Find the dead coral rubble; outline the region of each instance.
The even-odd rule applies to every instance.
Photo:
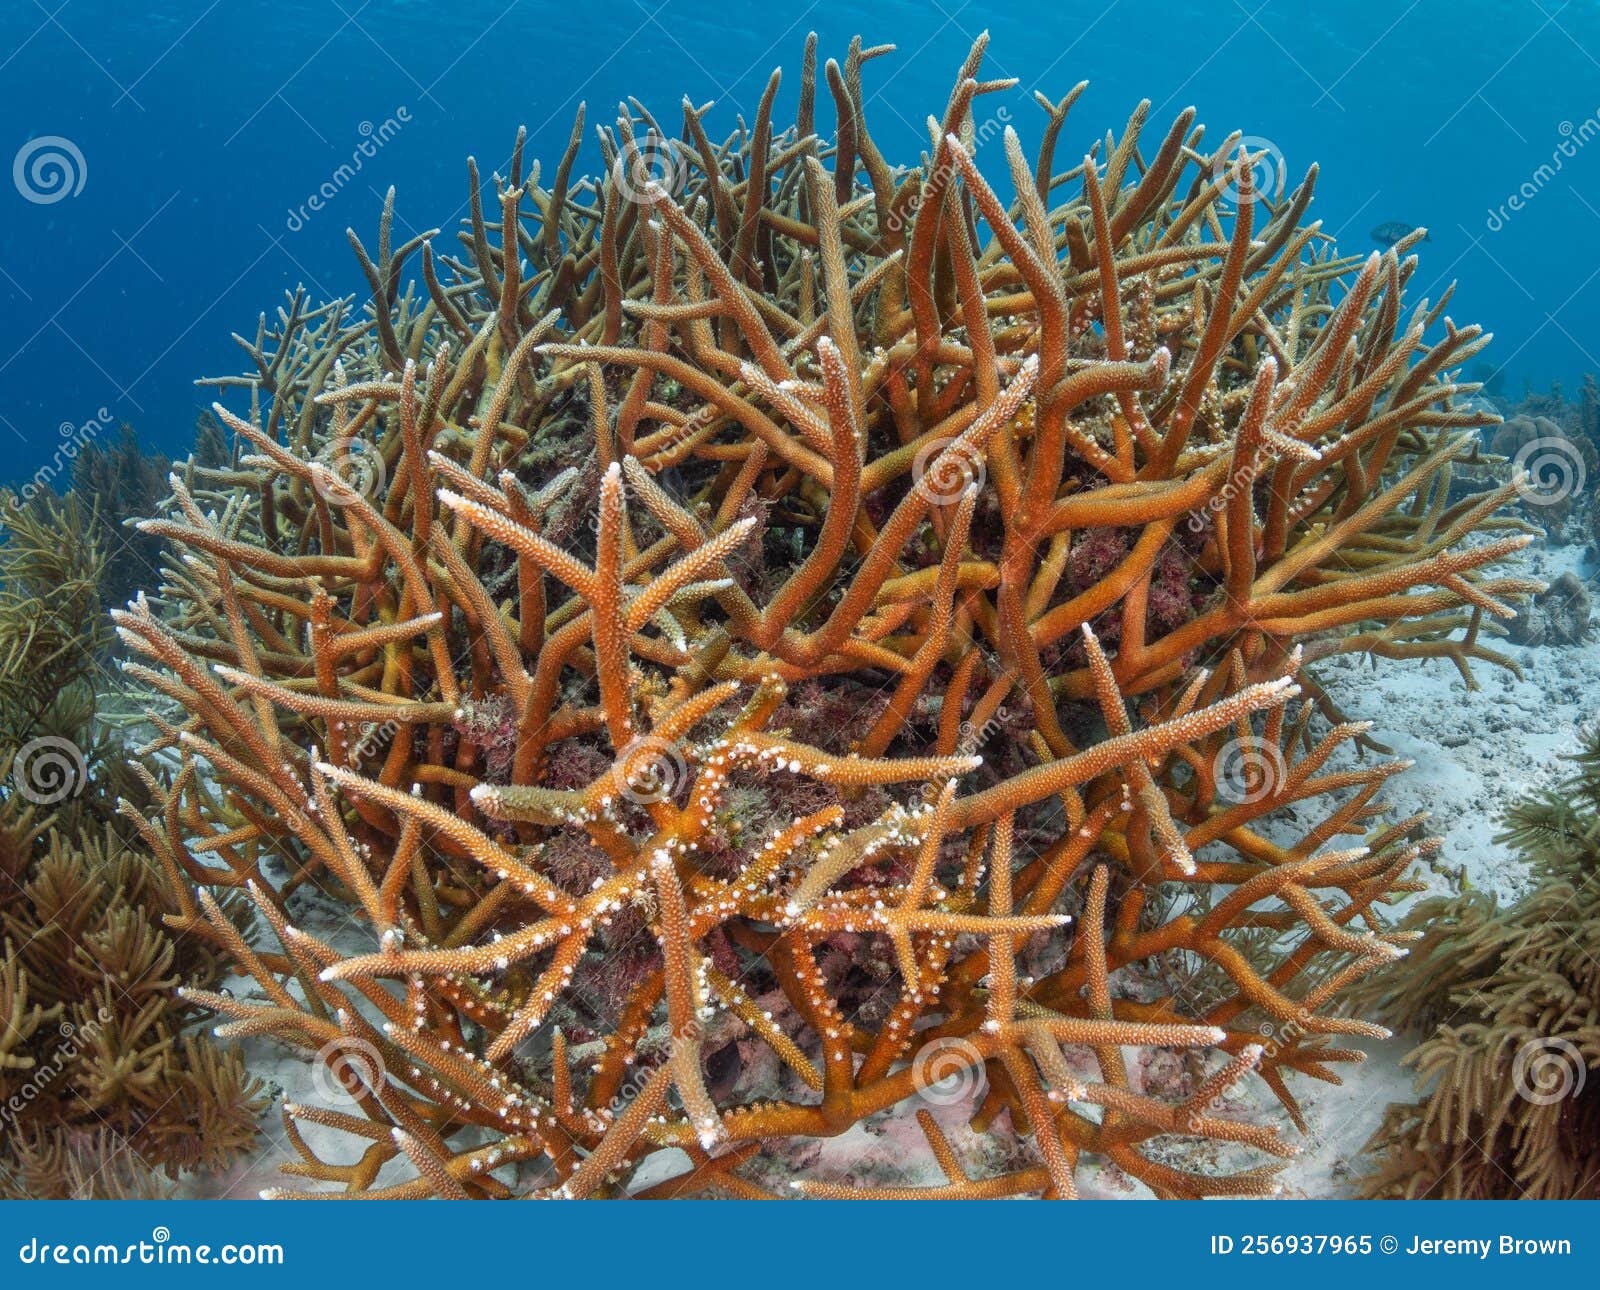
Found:
[[[1586,584],[1570,570],[1558,576],[1524,608],[1508,630],[1511,638],[1525,645],[1568,645],[1583,642],[1591,636],[1592,602]]]
[[[250,342],[249,414],[217,410],[249,452],[231,468],[184,467],[164,514],[143,526],[173,550],[161,592],[116,616],[181,767],[144,831],[182,895],[181,928],[227,948],[257,983],[253,998],[197,993],[234,1034],[285,1038],[349,1076],[345,1104],[284,1106],[299,1179],[374,1196],[758,1194],[799,1143],[934,1103],[964,1084],[971,1130],[1020,1149],[988,1173],[970,1137],[924,1116],[933,1179],[890,1193],[800,1171],[808,1195],[1073,1196],[1082,1163],[1108,1160],[1164,1197],[1262,1192],[1293,1146],[1273,1123],[1239,1120],[1229,1090],[1262,1079],[1298,1122],[1290,1076],[1336,1080],[1340,1036],[1383,1033],[1337,1007],[1347,985],[1402,952],[1380,911],[1426,843],[1373,817],[1392,764],[1331,764],[1363,735],[1314,684],[1313,662],[1334,652],[1495,661],[1490,624],[1533,584],[1484,574],[1525,540],[1509,531],[1469,547],[1514,486],[1449,503],[1450,466],[1477,423],[1452,375],[1485,341],[1434,304],[1405,309],[1406,244],[1362,262],[1337,259],[1306,215],[1312,178],[1281,201],[1254,193],[1236,135],[1207,150],[1189,112],[1142,144],[1145,106],[1107,149],[1058,171],[1054,155],[1077,90],[1051,104],[1042,151],[1030,162],[1009,130],[1000,145],[1019,197],[1008,208],[974,160],[979,112],[1012,82],[977,80],[984,42],[973,47],[920,168],[890,168],[862,113],[868,48],[819,69],[811,41],[794,126],[774,121],[775,75],[752,126],[719,143],[689,106],[674,142],[637,106],[603,133],[605,174],[573,179],[583,114],[548,187],[517,151],[486,210],[476,168],[457,252],[393,236],[392,195],[374,249],[352,237],[373,295],[366,310],[294,297]],[[338,895],[371,938],[354,954],[295,925],[308,883]],[[1187,1083],[1170,1097],[1141,1086],[1128,1058],[1151,1045],[1187,1053]],[[220,915],[212,893],[248,891],[262,924],[250,941]],[[1243,1168],[1188,1166],[1173,1146],[1233,1143]],[[832,144],[815,133],[819,89],[839,121]],[[1262,826],[1293,802],[1296,826]]]

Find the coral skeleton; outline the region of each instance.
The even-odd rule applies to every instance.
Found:
[[[1122,134],[1059,166],[1057,148],[1079,88],[1051,103],[1037,156],[979,126],[984,104],[1013,83],[979,78],[985,40],[974,45],[917,167],[892,168],[868,132],[862,79],[887,46],[819,64],[811,38],[793,125],[775,120],[776,72],[753,121],[719,142],[689,102],[674,139],[636,102],[600,133],[604,172],[575,179],[584,112],[547,187],[518,147],[488,201],[475,164],[457,247],[397,237],[391,192],[374,247],[351,235],[372,298],[315,305],[299,290],[243,344],[253,370],[216,383],[249,407],[215,410],[240,447],[228,465],[180,465],[163,512],[140,526],[169,547],[162,588],[114,616],[175,770],[139,826],[180,895],[173,925],[230,953],[253,992],[189,992],[233,1036],[272,1035],[316,1056],[338,1080],[338,1105],[285,1104],[293,1196],[1072,1196],[1095,1161],[1168,1198],[1269,1193],[1303,1116],[1293,1083],[1360,1059],[1342,1038],[1387,1033],[1340,1007],[1349,985],[1405,951],[1383,912],[1432,843],[1379,816],[1379,789],[1402,765],[1347,756],[1374,743],[1316,683],[1316,660],[1350,650],[1390,659],[1499,663],[1496,622],[1538,584],[1488,572],[1529,539],[1497,514],[1515,482],[1451,502],[1451,469],[1483,418],[1454,374],[1488,339],[1433,304],[1403,305],[1415,236],[1363,261],[1339,258],[1307,214],[1314,174],[1290,195],[1257,194],[1237,135],[1208,148],[1188,111],[1152,142],[1141,105]],[[897,1187],[806,1161],[805,1144],[916,1117],[928,1166]],[[317,935],[296,921],[315,888],[341,902],[361,939]],[[1137,1059],[1155,1047],[1184,1056],[1182,1087],[1147,1085]],[[216,903],[246,892],[259,917],[245,934]],[[1008,200],[976,160],[982,144],[1002,153]],[[817,132],[823,94],[837,117],[831,143]]]

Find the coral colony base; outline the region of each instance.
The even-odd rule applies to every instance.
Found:
[[[985,40],[972,48],[919,167],[891,167],[863,115],[862,76],[887,49],[860,47],[819,69],[811,39],[793,126],[774,122],[775,72],[752,125],[717,143],[689,103],[676,141],[636,103],[601,133],[606,172],[574,180],[583,111],[548,188],[518,150],[485,212],[476,166],[457,250],[393,237],[392,193],[373,249],[351,234],[372,299],[311,305],[299,292],[247,342],[249,408],[216,412],[247,450],[226,467],[188,463],[145,533],[169,544],[162,588],[115,615],[133,678],[156,693],[151,810],[128,809],[179,894],[171,926],[229,953],[252,988],[185,996],[222,1014],[221,1034],[286,1040],[328,1068],[326,1102],[282,1106],[297,1196],[805,1196],[1072,1197],[1089,1162],[1118,1169],[1163,1198],[1268,1193],[1302,1123],[1294,1087],[1361,1057],[1341,1040],[1388,1033],[1342,1007],[1350,986],[1406,950],[1383,913],[1433,846],[1414,819],[1380,821],[1378,792],[1402,764],[1344,756],[1370,740],[1317,684],[1317,661],[1341,653],[1498,664],[1494,623],[1540,584],[1485,572],[1530,540],[1498,512],[1517,480],[1452,500],[1452,475],[1485,419],[1454,374],[1487,340],[1433,303],[1403,304],[1417,234],[1366,260],[1341,259],[1306,216],[1315,174],[1289,194],[1258,193],[1237,135],[1208,146],[1189,112],[1149,139],[1142,104],[1121,133],[1057,168],[1058,142],[1081,85],[1053,103],[1034,159],[1006,129],[999,185],[975,159],[986,104],[1013,82],[978,80]],[[809,1141],[912,1121],[941,1182],[886,1189],[817,1165]],[[296,922],[320,890],[361,932],[319,937]],[[1159,1049],[1180,1068],[1163,1093],[1129,1072]],[[1237,1092],[1259,1081],[1283,1108],[1242,1117]],[[222,902],[242,892],[258,915],[244,932]],[[816,132],[818,90],[833,100],[833,142]]]

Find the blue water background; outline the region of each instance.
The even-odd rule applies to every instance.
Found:
[[[246,332],[298,282],[320,297],[367,291],[344,237],[352,224],[372,246],[383,192],[397,185],[400,229],[442,228],[447,245],[465,208],[465,156],[476,154],[486,176],[505,166],[518,124],[551,175],[580,98],[589,102],[589,138],[633,94],[676,132],[682,96],[713,101],[712,137],[752,117],[769,70],[786,67],[778,120],[792,121],[804,33],[818,30],[824,55],[842,58],[853,33],[900,50],[865,69],[869,124],[889,160],[915,161],[973,36],[987,27],[993,35],[987,73],[1021,81],[1003,101],[1031,152],[1042,116],[1030,99],[1090,79],[1056,155],[1064,166],[1148,96],[1154,136],[1191,103],[1214,141],[1236,127],[1276,147],[1294,183],[1313,160],[1323,165],[1314,212],[1349,250],[1370,249],[1372,227],[1391,219],[1430,228],[1413,296],[1433,296],[1459,278],[1452,317],[1492,328],[1511,393],[1600,369],[1600,4],[1595,0],[1352,0],[1316,7],[1299,0],[819,4],[620,0],[604,5],[522,0],[159,0],[4,0],[0,23],[0,478],[22,479],[55,458],[77,429],[109,414],[169,452],[189,444],[197,410],[211,398],[193,379],[244,369],[230,332]],[[28,201],[6,163],[46,135],[69,141],[83,159],[70,196]],[[305,204],[367,140],[388,138],[317,212]],[[1004,174],[997,144],[987,168]]]

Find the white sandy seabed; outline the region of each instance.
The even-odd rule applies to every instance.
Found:
[[[1358,655],[1326,661],[1318,675],[1352,718],[1374,721],[1373,735],[1416,764],[1386,784],[1383,796],[1397,819],[1422,811],[1430,812],[1429,831],[1444,840],[1438,868],[1459,873],[1472,887],[1493,892],[1503,904],[1526,894],[1530,883],[1523,862],[1496,839],[1505,810],[1531,790],[1552,787],[1571,771],[1565,759],[1580,750],[1580,728],[1600,719],[1600,640],[1528,647],[1502,641],[1493,645],[1520,664],[1522,678],[1489,664],[1472,665],[1480,689],[1468,693],[1454,665],[1446,660],[1372,663]],[[1363,1044],[1369,1060],[1345,1073],[1343,1086],[1331,1087],[1302,1080],[1298,1087],[1307,1091],[1314,1137],[1282,1176],[1288,1196],[1347,1195],[1345,1183],[1389,1102],[1413,1099],[1412,1076],[1398,1061],[1416,1037],[1398,1036],[1389,1042]],[[1599,571],[1584,547],[1540,543],[1529,548],[1518,572],[1550,582],[1570,570],[1593,596]],[[1417,875],[1439,892],[1450,889],[1450,877],[1422,869]]]
[[[1520,861],[1494,839],[1504,810],[1525,791],[1561,776],[1564,757],[1578,750],[1578,726],[1600,716],[1600,640],[1581,644],[1529,647],[1497,642],[1523,669],[1522,679],[1489,664],[1473,664],[1480,689],[1470,694],[1448,660],[1401,663],[1345,655],[1318,664],[1318,678],[1351,719],[1373,721],[1373,736],[1416,765],[1387,783],[1383,797],[1393,820],[1428,811],[1431,831],[1445,840],[1436,872],[1419,872],[1435,891],[1449,890],[1453,872],[1508,901],[1524,893],[1528,882]],[[1336,1087],[1301,1078],[1295,1085],[1314,1132],[1301,1138],[1263,1088],[1237,1103],[1236,1113],[1275,1117],[1302,1151],[1279,1175],[1286,1198],[1348,1195],[1351,1175],[1361,1171],[1360,1153],[1390,1103],[1411,1097],[1411,1075],[1398,1064],[1413,1038],[1399,1035],[1387,1043],[1365,1043],[1367,1062],[1340,1068],[1345,1083]],[[936,1185],[943,1181],[909,1115],[860,1124],[839,1138],[805,1147],[787,1165],[808,1177],[873,1186]],[[275,1107],[264,1117],[262,1142],[253,1157],[225,1175],[194,1181],[190,1194],[254,1198],[264,1187],[297,1185],[277,1169],[293,1157]],[[327,1078],[316,1081],[304,1056],[277,1042],[250,1041],[246,1054],[252,1072],[287,1099],[326,1104]],[[976,1177],[1006,1164],[1006,1154],[983,1149],[962,1127],[972,1103],[964,1098],[933,1110]],[[1550,581],[1570,569],[1587,583],[1597,572],[1582,547],[1540,544],[1526,551],[1521,572]],[[1150,1194],[1114,1168],[1084,1168],[1079,1182],[1087,1196],[1134,1198]],[[306,929],[340,944],[353,932],[332,905],[307,912]],[[354,1160],[358,1145],[343,1137],[325,1142],[333,1159]],[[782,1188],[784,1163],[772,1161],[758,1172],[766,1185]],[[669,1160],[633,1183],[644,1187],[676,1172]],[[1249,1162],[1224,1148],[1208,1163],[1239,1167]],[[1161,1076],[1154,1062],[1134,1064],[1136,1078]],[[1173,1162],[1193,1167],[1208,1164],[1203,1155]],[[252,983],[235,981],[232,986],[250,993]]]

